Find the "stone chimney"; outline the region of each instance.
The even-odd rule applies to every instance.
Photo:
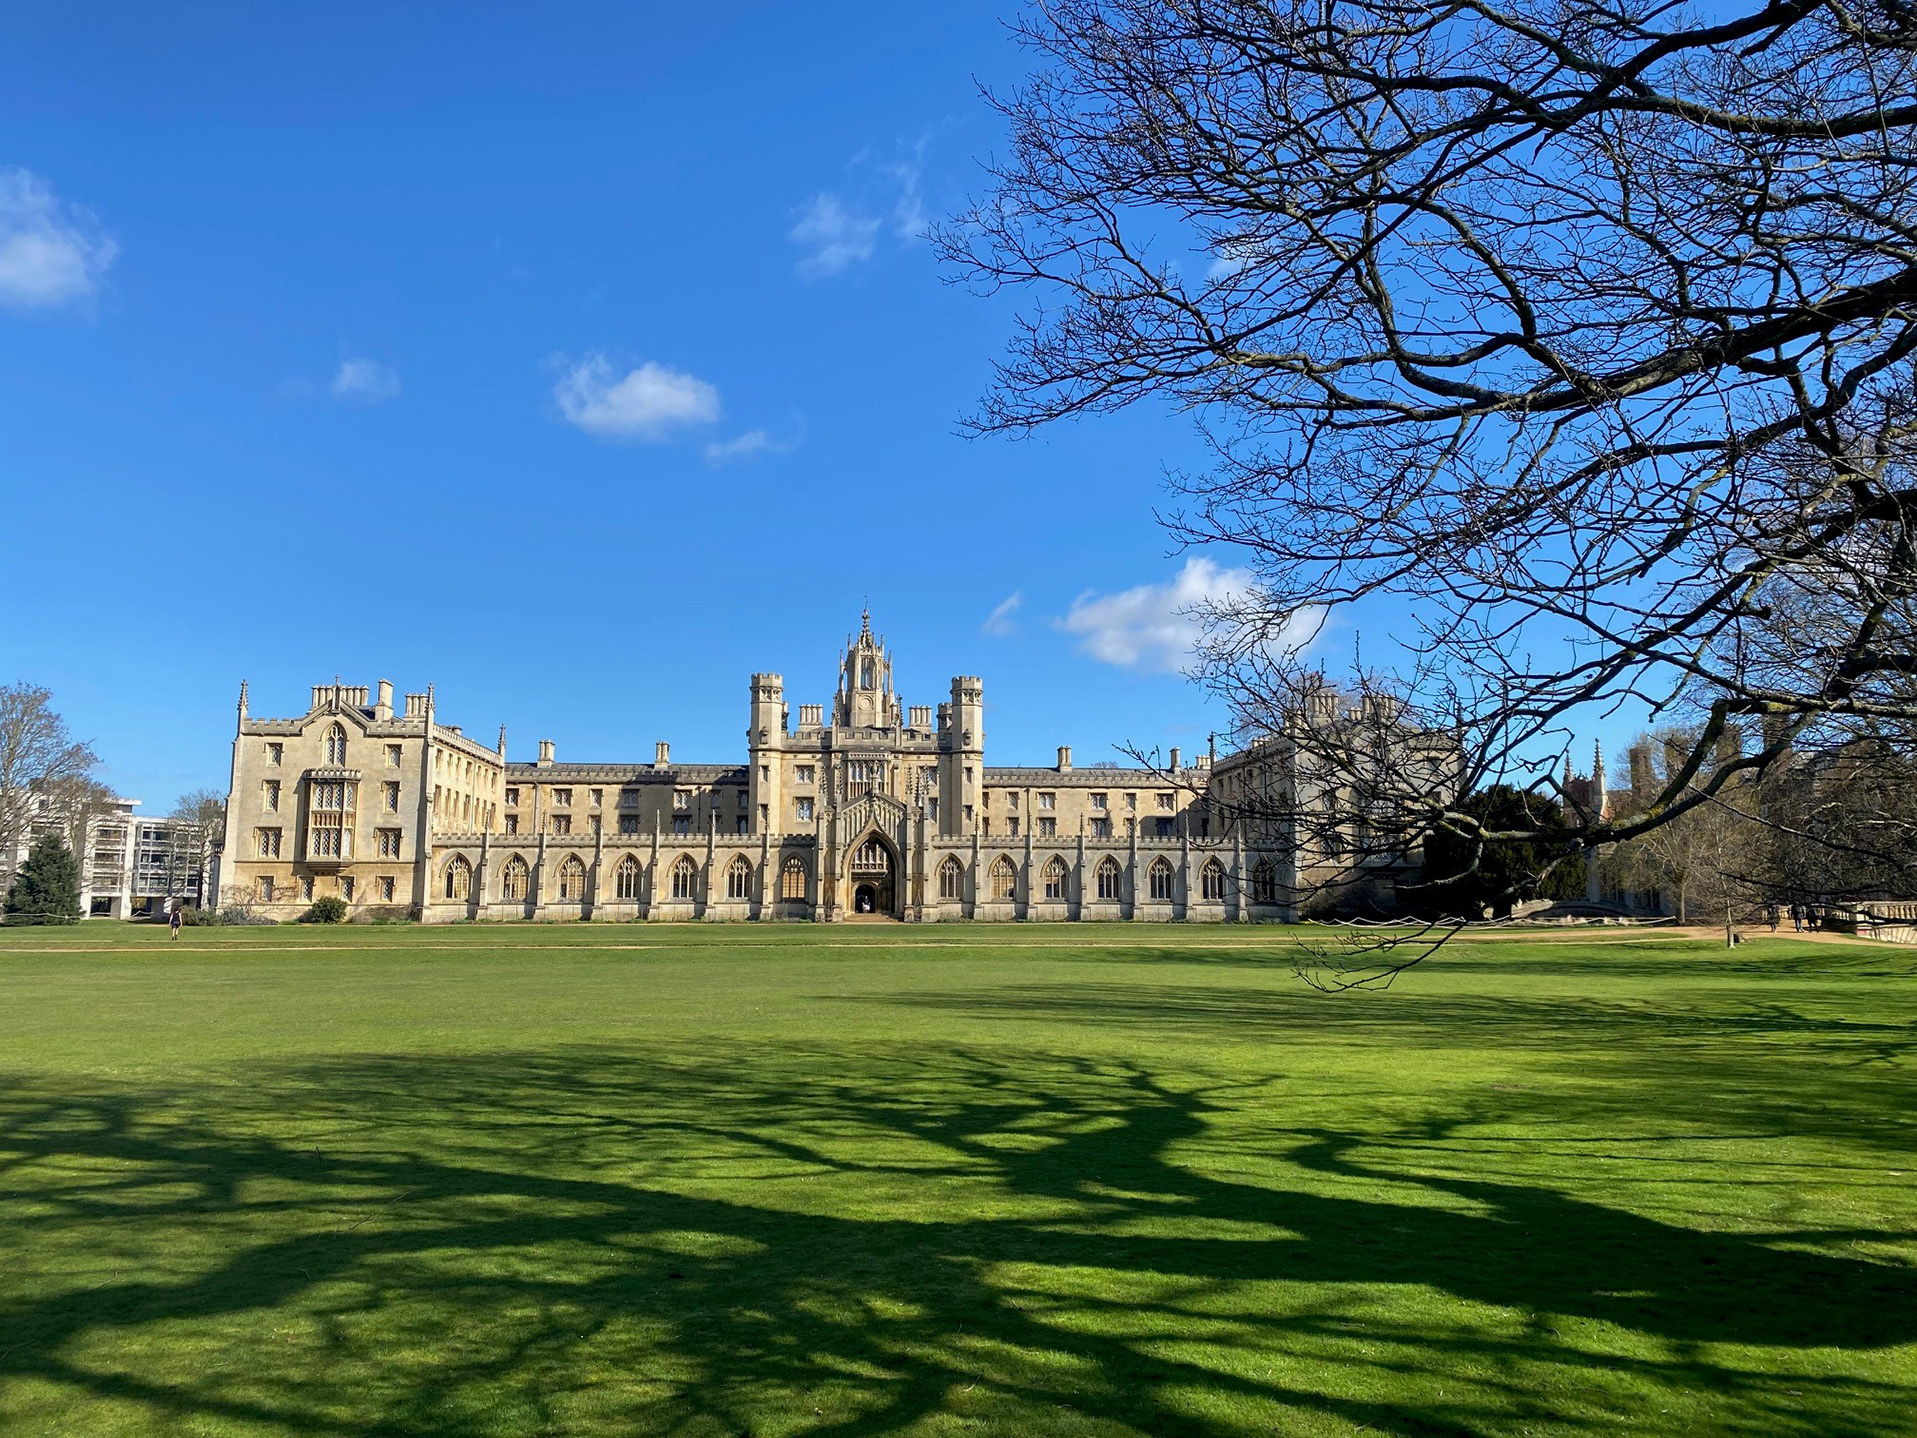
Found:
[[[382,722],[393,718],[393,686],[390,680],[382,679],[377,682],[377,701],[374,707],[374,717]]]
[[[1182,750],[1178,747],[1171,747],[1169,754],[1169,769],[1173,772],[1179,771],[1182,767]]]
[[[1072,766],[1071,751],[1070,746],[1058,746],[1057,751],[1057,770],[1062,773],[1070,771]]]
[[[551,766],[555,761],[555,746],[554,741],[547,739],[541,739],[538,745],[538,758],[537,762],[539,766]]]
[[[656,748],[654,767],[663,769],[670,765],[668,741],[657,741]]]

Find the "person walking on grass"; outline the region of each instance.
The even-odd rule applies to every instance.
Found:
[[[177,942],[179,938],[183,922],[183,903],[176,899],[171,903],[169,920],[170,936],[170,941]]]

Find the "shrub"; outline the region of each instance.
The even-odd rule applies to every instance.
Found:
[[[337,896],[328,895],[316,899],[305,913],[300,916],[299,922],[308,923],[334,924],[345,921],[348,915],[348,907],[344,900]]]
[[[224,907],[217,911],[217,922],[222,925],[242,926],[274,925],[277,921],[271,918],[255,914],[250,908],[244,905],[235,904]]]
[[[181,910],[182,927],[221,926],[225,921],[223,911],[200,908],[193,906],[183,906]]]

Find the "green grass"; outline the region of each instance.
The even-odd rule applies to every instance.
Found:
[[[1383,993],[1318,994],[1292,977],[1294,931],[1035,927],[545,927],[190,930],[176,947],[158,930],[98,926],[0,933],[0,1434],[610,1434],[1909,1434],[1917,1423],[1917,965],[1886,946],[1759,940],[1732,952],[1666,935],[1469,940]]]

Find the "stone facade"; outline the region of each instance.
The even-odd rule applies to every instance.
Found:
[[[959,675],[937,707],[905,704],[894,687],[891,655],[866,618],[841,655],[831,704],[800,704],[795,725],[778,673],[752,675],[744,764],[676,764],[662,742],[650,763],[560,763],[546,740],[533,764],[507,760],[504,730],[491,748],[440,722],[431,688],[394,710],[391,687],[315,686],[307,714],[291,719],[253,719],[242,686],[222,870],[224,898],[274,917],[294,917],[317,896],[335,893],[365,917],[384,912],[438,922],[468,920],[1010,920],[1213,921],[1294,918],[1295,884],[1285,835],[1237,822],[1210,802],[1211,758],[1187,766],[1176,749],[1167,768],[1073,767],[1066,747],[1051,768],[987,767],[981,680]]]

